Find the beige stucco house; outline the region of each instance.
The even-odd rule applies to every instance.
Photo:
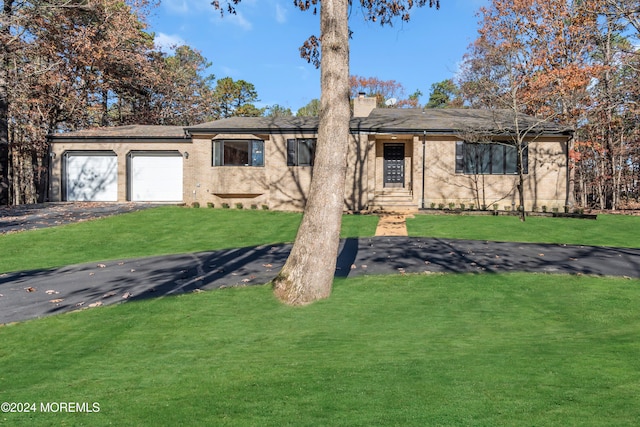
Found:
[[[225,203],[232,207],[242,204],[246,209],[252,205],[280,210],[301,210],[305,203],[312,174],[318,119],[305,117],[235,117],[188,127],[164,126],[132,126],[90,129],[51,137],[51,177],[50,200],[55,201],[89,200],[123,202],[128,201],[214,204],[217,208]],[[463,109],[407,109],[375,108],[375,99],[360,97],[354,101],[354,117],[350,120],[351,135],[348,141],[348,172],[345,195],[345,209],[355,211],[420,209],[452,204],[478,208],[496,204],[501,208],[517,203],[516,149],[511,143],[516,121],[515,116],[507,111]],[[528,116],[517,116],[518,127],[526,136],[527,146],[524,152],[526,210],[546,206],[549,210],[567,205],[567,149],[572,133],[570,129],[538,121]]]

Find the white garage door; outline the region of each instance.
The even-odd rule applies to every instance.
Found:
[[[142,154],[132,154],[130,162],[130,201],[153,202],[181,202],[183,199],[183,157],[178,153],[146,153]]]
[[[66,186],[66,201],[117,201],[117,158],[114,152],[94,153],[68,153],[66,156],[65,182]]]

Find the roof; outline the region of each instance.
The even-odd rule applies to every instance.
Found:
[[[481,131],[492,134],[507,134],[515,132],[516,114],[510,110],[466,109],[399,109],[375,108],[368,117],[351,119],[351,127],[353,131],[380,133],[424,133],[460,133]],[[517,114],[518,126],[521,131],[529,131],[545,134],[571,134],[572,130],[570,128],[523,114]]]
[[[351,131],[355,133],[424,133],[457,133],[475,131],[481,131],[494,134],[506,134],[514,132],[515,114],[509,110],[463,109],[415,109],[375,108],[368,117],[351,118],[350,123]],[[232,117],[185,128],[189,133],[280,133],[293,131],[302,132],[317,132],[319,120],[317,117]],[[519,129],[545,134],[572,134],[571,128],[550,122],[546,122],[531,116],[518,114]]]
[[[514,132],[515,114],[509,110],[465,109],[416,109],[376,108],[366,117],[358,117],[350,119],[350,128],[353,133],[420,133],[455,134],[480,131],[492,134],[508,134]],[[181,139],[188,138],[188,134],[209,133],[239,133],[262,134],[285,133],[316,133],[319,125],[319,117],[232,117],[187,127],[154,125],[136,125],[113,127],[98,127],[62,134],[53,135],[52,138],[59,141],[63,139],[144,139]],[[519,129],[541,134],[570,135],[574,132],[568,127],[544,121],[528,115],[518,114]]]
[[[163,139],[186,138],[184,127],[180,126],[146,125],[127,125],[129,126],[105,127],[95,127],[67,133],[52,135],[54,139],[68,138],[75,139],[111,139],[115,138],[130,139]]]
[[[301,132],[317,132],[319,121],[319,117],[301,117],[286,116],[282,117],[234,117],[222,119],[193,126],[184,129],[192,133],[206,132],[219,133],[236,133],[240,132],[255,133],[275,133],[294,130]]]

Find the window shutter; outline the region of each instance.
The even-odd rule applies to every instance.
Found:
[[[287,166],[296,166],[297,164],[297,143],[296,139],[287,139]]]
[[[455,173],[464,173],[464,141],[456,141],[455,154]]]

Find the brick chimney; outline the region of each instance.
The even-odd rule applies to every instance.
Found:
[[[353,117],[367,117],[372,111],[376,106],[377,101],[375,97],[366,97],[364,92],[360,92],[357,98],[354,99],[354,104]]]

